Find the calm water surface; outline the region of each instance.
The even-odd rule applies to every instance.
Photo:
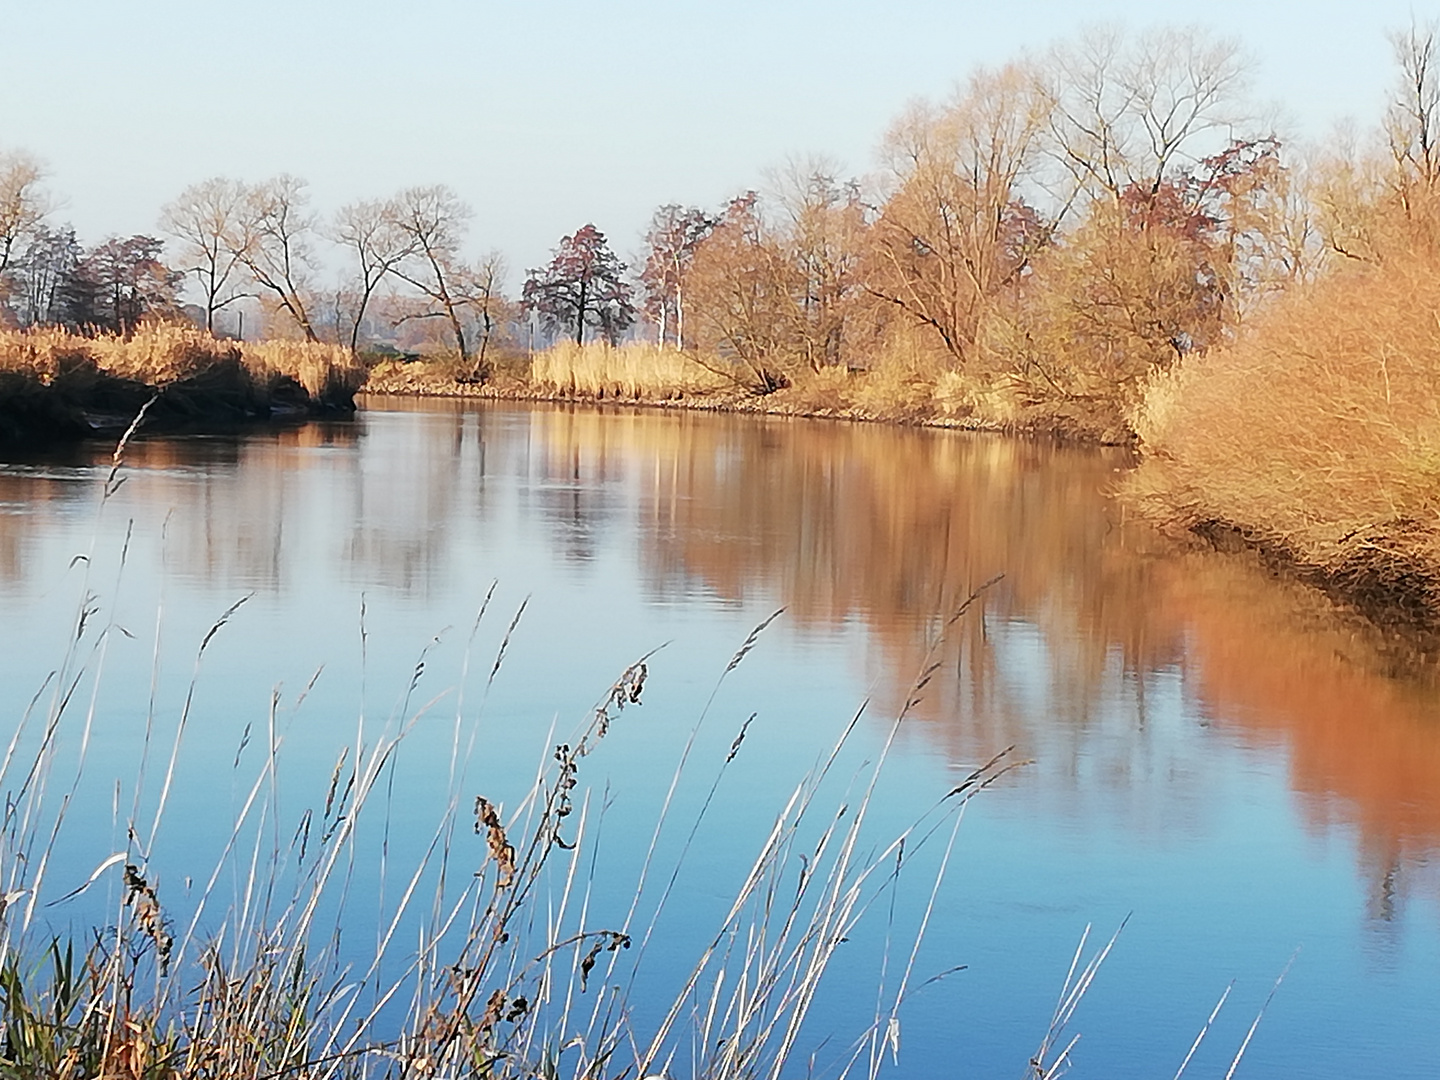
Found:
[[[585,776],[605,810],[595,910],[624,903],[670,777],[727,661],[757,622],[786,608],[720,690],[700,729],[675,820],[691,818],[745,718],[757,714],[687,867],[647,984],[662,994],[713,930],[783,798],[868,699],[851,752],[873,758],[921,672],[939,662],[902,729],[878,795],[876,829],[898,828],[1000,749],[1030,761],[969,806],[918,967],[919,979],[961,963],[967,969],[917,992],[904,1012],[898,1076],[1019,1076],[1041,1037],[1079,935],[1128,925],[1076,1019],[1075,1077],[1172,1076],[1222,990],[1236,988],[1188,1075],[1219,1076],[1292,956],[1239,1075],[1276,1077],[1435,1076],[1440,1055],[1440,717],[1433,685],[1385,677],[1358,634],[1243,560],[1170,554],[1106,502],[1125,456],[957,434],[728,417],[374,402],[355,423],[222,438],[152,439],[133,446],[123,486],[100,507],[108,454],[98,449],[0,465],[0,704],[7,732],[63,655],[82,598],[126,631],[90,662],[100,672],[92,740],[51,874],[55,896],[80,883],[118,843],[116,806],[128,813],[152,685],[158,727],[173,732],[201,638],[231,603],[249,597],[207,649],[156,859],[164,896],[177,905],[212,864],[251,782],[273,694],[279,692],[284,829],[322,794],[340,744],[420,711],[387,794],[387,858],[399,865],[431,841],[457,713],[478,719],[468,787],[513,801],[552,742],[572,731],[627,663],[657,646],[643,708],[626,712]],[[852,1034],[873,1010],[878,931],[843,951],[813,1036]],[[935,647],[944,619],[982,582],[1005,575]],[[90,895],[44,910],[56,930],[84,924]],[[522,601],[526,605],[493,688],[483,688],[497,648]],[[353,916],[354,935],[373,933],[391,894]],[[900,894],[912,915],[929,888],[920,876]],[[80,760],[78,735],[61,745],[60,774]]]

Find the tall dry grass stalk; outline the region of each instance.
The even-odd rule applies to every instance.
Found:
[[[599,398],[670,399],[734,388],[736,383],[718,368],[702,363],[693,356],[671,347],[636,342],[615,347],[601,341],[580,345],[573,342],[563,342],[535,355],[530,375],[534,384],[557,393]]]
[[[1440,391],[1440,259],[1410,252],[1377,264],[1338,273],[1284,297],[1231,346],[1192,358],[1153,382],[1132,420],[1147,452],[1147,462],[1128,485],[1131,495],[1187,527],[1227,526],[1347,581],[1369,600],[1432,623],[1440,614],[1435,583],[1440,580]]]

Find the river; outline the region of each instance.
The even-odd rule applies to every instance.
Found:
[[[180,912],[215,862],[254,776],[255,746],[283,737],[275,835],[321,803],[344,741],[410,728],[385,792],[384,837],[346,932],[373,939],[444,812],[462,729],[476,742],[463,767],[465,790],[512,807],[552,744],[565,739],[628,664],[651,652],[642,706],[624,712],[581,775],[603,829],[592,900],[596,920],[625,909],[675,769],[686,762],[658,855],[673,860],[727,754],[734,755],[677,881],[639,992],[661,999],[709,938],[787,795],[862,709],[844,764],[855,773],[887,752],[865,843],[879,845],[999,751],[1016,766],[966,806],[901,1013],[898,1076],[1020,1076],[1044,1033],[1080,936],[1092,925],[1089,952],[1125,926],[1072,1021],[1074,1077],[1173,1076],[1223,991],[1234,989],[1186,1075],[1221,1076],[1264,1007],[1239,1075],[1258,1077],[1433,1077],[1440,1052],[1440,716],[1433,680],[1393,674],[1371,635],[1245,557],[1177,552],[1123,514],[1109,495],[1130,463],[1125,453],[962,433],[704,414],[371,399],[355,421],[226,436],[137,439],[106,497],[110,447],[79,447],[0,463],[0,711],[8,735],[66,654],[78,619],[117,628],[77,662],[82,718],[56,738],[54,803],[75,783],[44,894],[59,899],[126,843],[122,826],[132,804],[153,816],[165,752],[138,778],[147,724],[165,746],[194,692],[151,863],[163,900]],[[896,945],[881,976],[888,900],[881,901],[842,948],[804,1033],[820,1073],[876,1011],[876,986],[892,986],[909,945]],[[92,890],[36,912],[46,930],[77,932],[115,900],[117,886],[102,874]],[[939,865],[938,840],[901,877],[895,935],[921,918]],[[753,629],[782,608],[731,672],[725,669]],[[637,1001],[636,1024],[653,1022],[655,1003]],[[202,651],[210,627],[243,599]],[[834,798],[854,797],[849,772]]]

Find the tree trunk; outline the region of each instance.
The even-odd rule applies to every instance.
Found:
[[[583,345],[584,318],[587,306],[587,292],[588,280],[582,277],[580,284],[579,302],[577,308],[576,341],[577,345]]]
[[[318,343],[319,339],[312,326],[307,314],[296,298],[295,305],[291,309],[300,324],[305,336],[306,341],[310,343]]]
[[[206,290],[205,321],[205,331],[214,337],[214,316],[216,308],[216,299],[218,295],[218,289],[215,284],[213,267],[207,275],[202,266],[196,274],[205,282]]]
[[[482,383],[487,381],[490,373],[488,369],[486,353],[487,355],[488,345],[493,328],[493,323],[487,307],[482,313],[483,325],[483,332],[477,357],[472,373],[472,380]]]
[[[355,315],[350,338],[350,349],[352,356],[358,354],[358,338],[370,298],[382,279],[382,275],[377,275],[372,282],[364,284]]]
[[[470,360],[462,324],[456,312],[454,304],[447,298],[444,302],[445,310],[453,331],[459,352],[461,369],[465,371],[469,366]]]

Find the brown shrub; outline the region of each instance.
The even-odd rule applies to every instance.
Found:
[[[1414,250],[1373,265],[1357,265],[1290,293],[1261,315],[1238,341],[1154,378],[1133,420],[1149,459],[1130,484],[1130,493],[1188,528],[1227,527],[1321,569],[1367,605],[1412,621],[1435,622],[1440,608],[1440,393],[1440,257]]]

